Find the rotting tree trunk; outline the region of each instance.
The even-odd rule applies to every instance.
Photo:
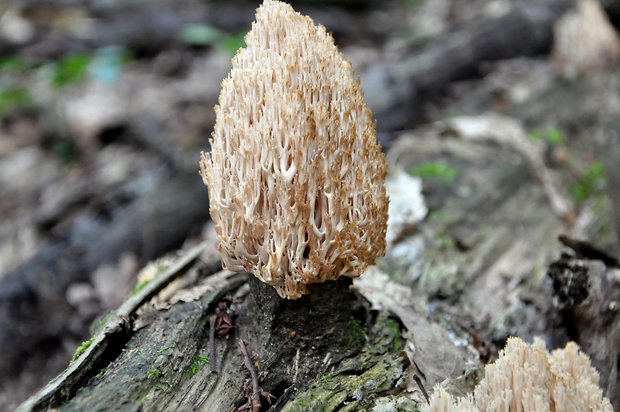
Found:
[[[218,280],[216,289],[195,301],[174,305],[168,310],[157,312],[154,319],[146,328],[134,332],[130,339],[111,341],[110,322],[117,322],[118,315],[108,322],[108,348],[83,354],[83,358],[100,359],[83,364],[90,369],[90,379],[76,380],[50,397],[35,399],[21,406],[21,410],[44,410],[51,406],[67,411],[106,410],[112,405],[123,410],[230,410],[248,404],[253,394],[253,383],[244,367],[244,357],[238,346],[238,337],[247,344],[250,362],[259,364],[256,383],[261,387],[257,395],[266,410],[272,398],[276,410],[304,410],[308,395],[303,392],[308,383],[324,377],[318,381],[331,386],[336,378],[342,387],[339,397],[332,398],[332,390],[323,390],[321,402],[337,407],[348,399],[364,374],[376,381],[375,385],[364,388],[364,396],[392,390],[405,369],[406,360],[403,354],[390,352],[394,341],[400,338],[399,330],[384,319],[380,322],[372,319],[367,302],[358,294],[351,291],[351,280],[346,278],[310,287],[312,294],[295,301],[280,299],[274,289],[250,278],[251,292],[246,285],[247,276],[224,271],[211,277]],[[211,353],[210,328],[215,326],[210,320],[224,293],[234,327],[228,334],[216,338]],[[99,343],[96,337],[91,346]],[[105,360],[112,362],[105,367]]]

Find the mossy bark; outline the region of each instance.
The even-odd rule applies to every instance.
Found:
[[[266,396],[261,396],[263,409],[284,410],[360,410],[373,405],[377,397],[391,396],[405,385],[404,374],[408,361],[404,353],[397,349],[402,348],[401,331],[398,323],[370,310],[367,301],[351,289],[351,280],[347,278],[312,286],[310,295],[294,300],[281,299],[274,289],[257,281],[254,277],[236,275],[229,278],[227,284],[193,302],[180,303],[162,311],[150,312],[151,323],[136,332],[123,347],[118,347],[118,356],[75,392],[34,410],[57,405],[61,411],[106,411],[112,404],[117,409],[130,411],[139,410],[160,411],[192,409],[199,410],[231,410],[247,404],[249,376],[243,365],[243,358],[235,339],[243,338],[257,370],[262,393],[273,395],[273,406]],[[222,290],[228,290],[226,301],[231,300],[229,312],[234,320],[234,330],[225,336],[218,337],[215,342],[217,367],[209,367],[209,326],[218,302],[222,297]],[[250,288],[241,286],[247,281]]]

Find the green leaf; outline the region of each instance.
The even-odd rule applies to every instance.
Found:
[[[162,372],[159,369],[155,368],[150,370],[147,373],[147,377],[150,378],[154,379],[158,379],[162,376]]]
[[[24,87],[12,87],[4,89],[0,88],[0,113],[10,108],[17,107],[22,107],[27,105],[31,103],[32,99],[29,91]]]
[[[578,203],[581,203],[591,197],[596,191],[601,189],[605,182],[605,171],[603,165],[600,161],[593,161],[579,178],[576,183],[572,186],[572,190],[573,196]]]
[[[201,354],[196,354],[192,359],[189,366],[188,367],[188,373],[192,376],[199,372],[203,365],[208,364],[210,363],[210,359],[209,356]]]
[[[225,33],[218,29],[212,26],[204,24],[193,24],[184,27],[181,32],[181,39],[187,44],[199,46],[211,46],[215,45],[225,37]]]
[[[238,33],[240,34],[230,35],[226,36],[224,40],[221,43],[221,47],[228,52],[233,55],[237,52],[239,48],[245,47],[245,33]]]
[[[17,56],[6,56],[0,57],[0,72],[18,72],[28,68],[29,64],[23,59]]]
[[[564,138],[563,134],[559,129],[555,128],[548,128],[544,129],[533,129],[528,132],[528,136],[531,140],[540,141],[545,140],[553,145],[557,145],[564,144]]]
[[[412,175],[424,178],[433,178],[433,177],[442,179],[449,183],[454,181],[454,180],[458,174],[457,170],[446,165],[441,163],[430,162],[428,163],[422,164],[414,167],[408,168],[407,172]]]
[[[559,129],[555,128],[548,128],[546,132],[546,140],[553,144],[563,144],[564,142],[563,134],[562,133]]]
[[[84,54],[73,54],[63,58],[55,64],[52,76],[52,84],[57,87],[63,87],[77,82],[83,79],[86,75],[90,64],[92,60],[92,56]]]
[[[236,34],[228,34],[212,26],[205,24],[194,24],[186,26],[182,29],[180,37],[186,43],[195,46],[206,46],[219,47],[231,54],[235,54],[238,49],[245,46],[245,39],[244,41],[245,32],[240,32]]]

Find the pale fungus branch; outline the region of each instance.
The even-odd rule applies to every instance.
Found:
[[[440,387],[436,388],[429,405],[424,411],[431,412],[472,411],[512,411],[541,412],[589,411],[612,412],[612,406],[598,385],[599,375],[592,366],[589,359],[574,342],[569,342],[564,349],[557,349],[550,353],[546,350],[543,342],[537,339],[531,346],[518,338],[509,338],[505,349],[501,351],[498,360],[486,366],[484,379],[476,386],[474,393],[462,398],[455,398]]]
[[[246,38],[247,47],[238,51],[229,75],[222,83],[210,153],[203,153],[200,164],[202,177],[209,188],[211,215],[215,223],[223,265],[230,270],[251,272],[260,280],[273,286],[281,297],[296,299],[308,291],[307,286],[344,276],[355,277],[384,253],[388,202],[384,183],[388,164],[377,142],[374,122],[350,63],[338,51],[332,38],[322,26],[315,26],[311,19],[296,12],[288,4],[273,0],[267,0],[257,9],[256,20]]]

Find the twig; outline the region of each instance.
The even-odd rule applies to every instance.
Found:
[[[430,406],[430,399],[428,394],[424,387],[424,386],[421,380],[418,376],[414,374],[413,377],[416,383],[420,389],[425,399]]]
[[[137,293],[122,304],[120,308],[116,311],[117,315],[129,318],[135,314],[139,308],[149,301],[173,281],[185,273],[195,261],[199,258],[206,248],[209,243],[203,242],[189,251],[177,261],[161,275],[151,281]],[[207,264],[207,273],[212,274],[218,271],[221,267],[219,259],[215,259]]]
[[[296,383],[299,371],[300,351],[300,350],[298,347],[294,360],[294,368],[293,383]]]
[[[248,401],[252,412],[260,412],[261,405],[260,398],[261,391],[259,386],[257,373],[255,368],[248,353],[244,342],[241,338],[237,338],[237,343],[244,358],[244,364],[246,368],[249,372],[251,377],[252,385],[252,394]]]
[[[209,333],[208,352],[211,360],[210,367],[211,372],[217,372],[217,363],[215,345],[215,316],[211,316],[209,324]]]
[[[601,260],[607,267],[620,268],[620,261],[615,257],[599,249],[587,242],[571,238],[565,235],[560,235],[558,239],[562,244],[571,249],[579,256],[590,260]]]

